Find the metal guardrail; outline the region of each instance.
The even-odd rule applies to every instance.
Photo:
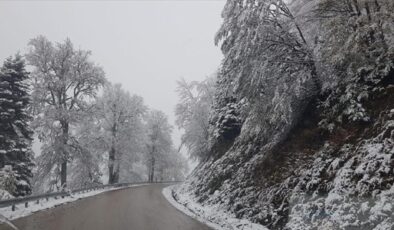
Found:
[[[69,191],[63,191],[36,195],[23,197],[19,198],[15,198],[4,200],[0,200],[0,208],[8,207],[10,206],[12,207],[12,211],[15,211],[15,208],[17,204],[25,203],[25,207],[28,207],[29,202],[35,201],[38,204],[40,200],[44,199],[48,202],[49,198],[53,198],[57,199],[59,197],[63,198],[69,196],[72,194],[86,193],[87,192],[101,189],[113,187],[114,188],[125,187],[133,185],[149,184],[164,183],[176,183],[181,181],[167,181],[165,182],[157,182],[151,183],[147,182],[125,183],[111,184],[95,186],[87,188],[82,188]]]

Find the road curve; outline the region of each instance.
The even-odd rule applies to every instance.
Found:
[[[209,230],[210,228],[186,215],[174,208],[162,195],[162,189],[169,185],[155,184],[107,192],[53,208],[35,213],[35,214],[12,221],[20,230]]]

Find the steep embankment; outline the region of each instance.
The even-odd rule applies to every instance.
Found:
[[[210,144],[210,157],[201,163],[178,192],[191,194],[203,205],[214,204],[234,214],[239,218],[245,218],[273,229],[389,229],[394,227],[394,138],[394,49],[393,17],[394,3],[385,0],[371,1],[307,1],[299,0],[288,7],[281,1],[252,1],[242,2],[228,1],[223,14],[224,23],[216,38],[223,41],[222,49],[225,56],[217,88],[217,94],[211,121]]]

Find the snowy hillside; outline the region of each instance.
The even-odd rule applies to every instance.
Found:
[[[221,45],[225,58],[217,77],[216,92],[209,120],[208,150],[198,166],[181,187],[175,191],[175,196],[191,196],[203,206],[217,206],[239,218],[247,219],[272,229],[390,229],[394,227],[393,203],[394,195],[394,22],[394,2],[386,0],[366,1],[295,0],[290,2],[281,0],[267,1],[250,0],[246,1],[228,1],[222,13],[224,22],[216,37],[217,41]]]

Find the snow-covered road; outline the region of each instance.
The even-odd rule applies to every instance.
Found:
[[[125,189],[111,191],[70,203],[65,204],[51,209],[41,211],[29,216],[17,219],[12,221],[20,230],[69,230],[73,229],[84,230],[165,230],[209,230],[210,228],[177,210],[162,196],[162,189],[169,185],[161,184],[155,184]]]

